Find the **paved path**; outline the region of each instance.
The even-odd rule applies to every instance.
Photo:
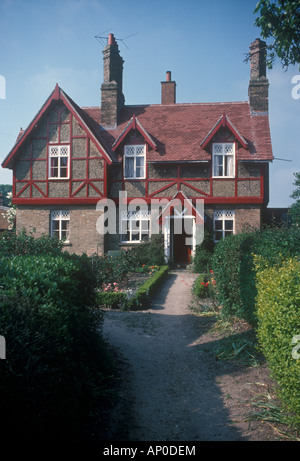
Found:
[[[233,424],[224,403],[224,397],[218,384],[218,379],[224,372],[224,366],[203,349],[203,335],[207,330],[210,319],[193,315],[188,307],[191,302],[191,288],[196,276],[187,270],[171,272],[153,300],[150,310],[139,312],[106,311],[103,332],[106,339],[123,356],[123,374],[125,378],[121,396],[122,406],[115,411],[115,440],[150,441],[198,441],[247,440],[237,426]]]

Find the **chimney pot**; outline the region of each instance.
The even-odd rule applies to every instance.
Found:
[[[176,102],[176,82],[172,81],[171,78],[171,71],[167,71],[166,74],[166,81],[162,81],[161,84],[161,104],[166,105],[171,104],[175,104]]]
[[[115,41],[114,36],[111,32],[108,36],[108,46],[116,44],[115,43]]]

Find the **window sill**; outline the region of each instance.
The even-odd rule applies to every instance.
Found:
[[[212,176],[212,179],[236,179],[236,176]]]
[[[70,179],[69,177],[59,178],[49,177],[48,180],[51,181],[62,181],[66,180],[65,181]]]
[[[127,242],[129,241],[123,242],[121,242],[117,245],[122,246],[134,246],[145,243],[149,243],[150,241],[150,240],[148,241],[141,241]]]
[[[124,180],[131,181],[137,181],[144,180],[147,178],[145,177],[138,178],[134,177],[130,178],[128,177],[124,177]]]

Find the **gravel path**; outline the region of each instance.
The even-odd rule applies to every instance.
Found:
[[[261,386],[267,386],[268,374],[264,367],[244,369],[233,364],[217,361],[209,351],[210,347],[217,339],[207,332],[212,321],[210,317],[197,317],[190,311],[189,306],[192,301],[191,288],[196,275],[188,271],[183,270],[171,272],[147,311],[131,312],[105,311],[103,332],[104,337],[121,358],[120,365],[123,378],[120,394],[120,404],[116,407],[108,437],[113,440],[144,441],[228,441],[251,440],[276,440],[272,429],[258,423],[250,425],[243,419],[248,410],[245,400],[253,398],[253,392],[262,392]]]

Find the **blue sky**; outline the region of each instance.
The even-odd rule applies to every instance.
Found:
[[[0,99],[0,162],[4,159],[12,147],[21,127],[26,128],[54,88],[56,83],[80,106],[91,106],[100,105],[100,89],[103,74],[102,59],[102,45],[94,36],[113,33],[119,41],[120,52],[125,61],[123,87],[126,104],[160,103],[160,82],[165,79],[166,71],[170,70],[177,85],[177,103],[243,101],[248,100],[249,64],[243,61],[251,43],[261,33],[254,25],[255,17],[253,13],[258,0],[150,0],[51,0],[0,0],[0,76],[5,78],[6,86],[5,99]],[[292,202],[290,195],[293,190],[293,172],[300,171],[300,99],[292,99],[292,77],[300,74],[299,67],[292,67],[286,72],[277,63],[268,74],[270,85],[270,124],[274,156],[291,161],[274,160],[270,168],[270,207],[288,207]],[[0,168],[0,183],[12,183],[12,175],[10,171]]]

